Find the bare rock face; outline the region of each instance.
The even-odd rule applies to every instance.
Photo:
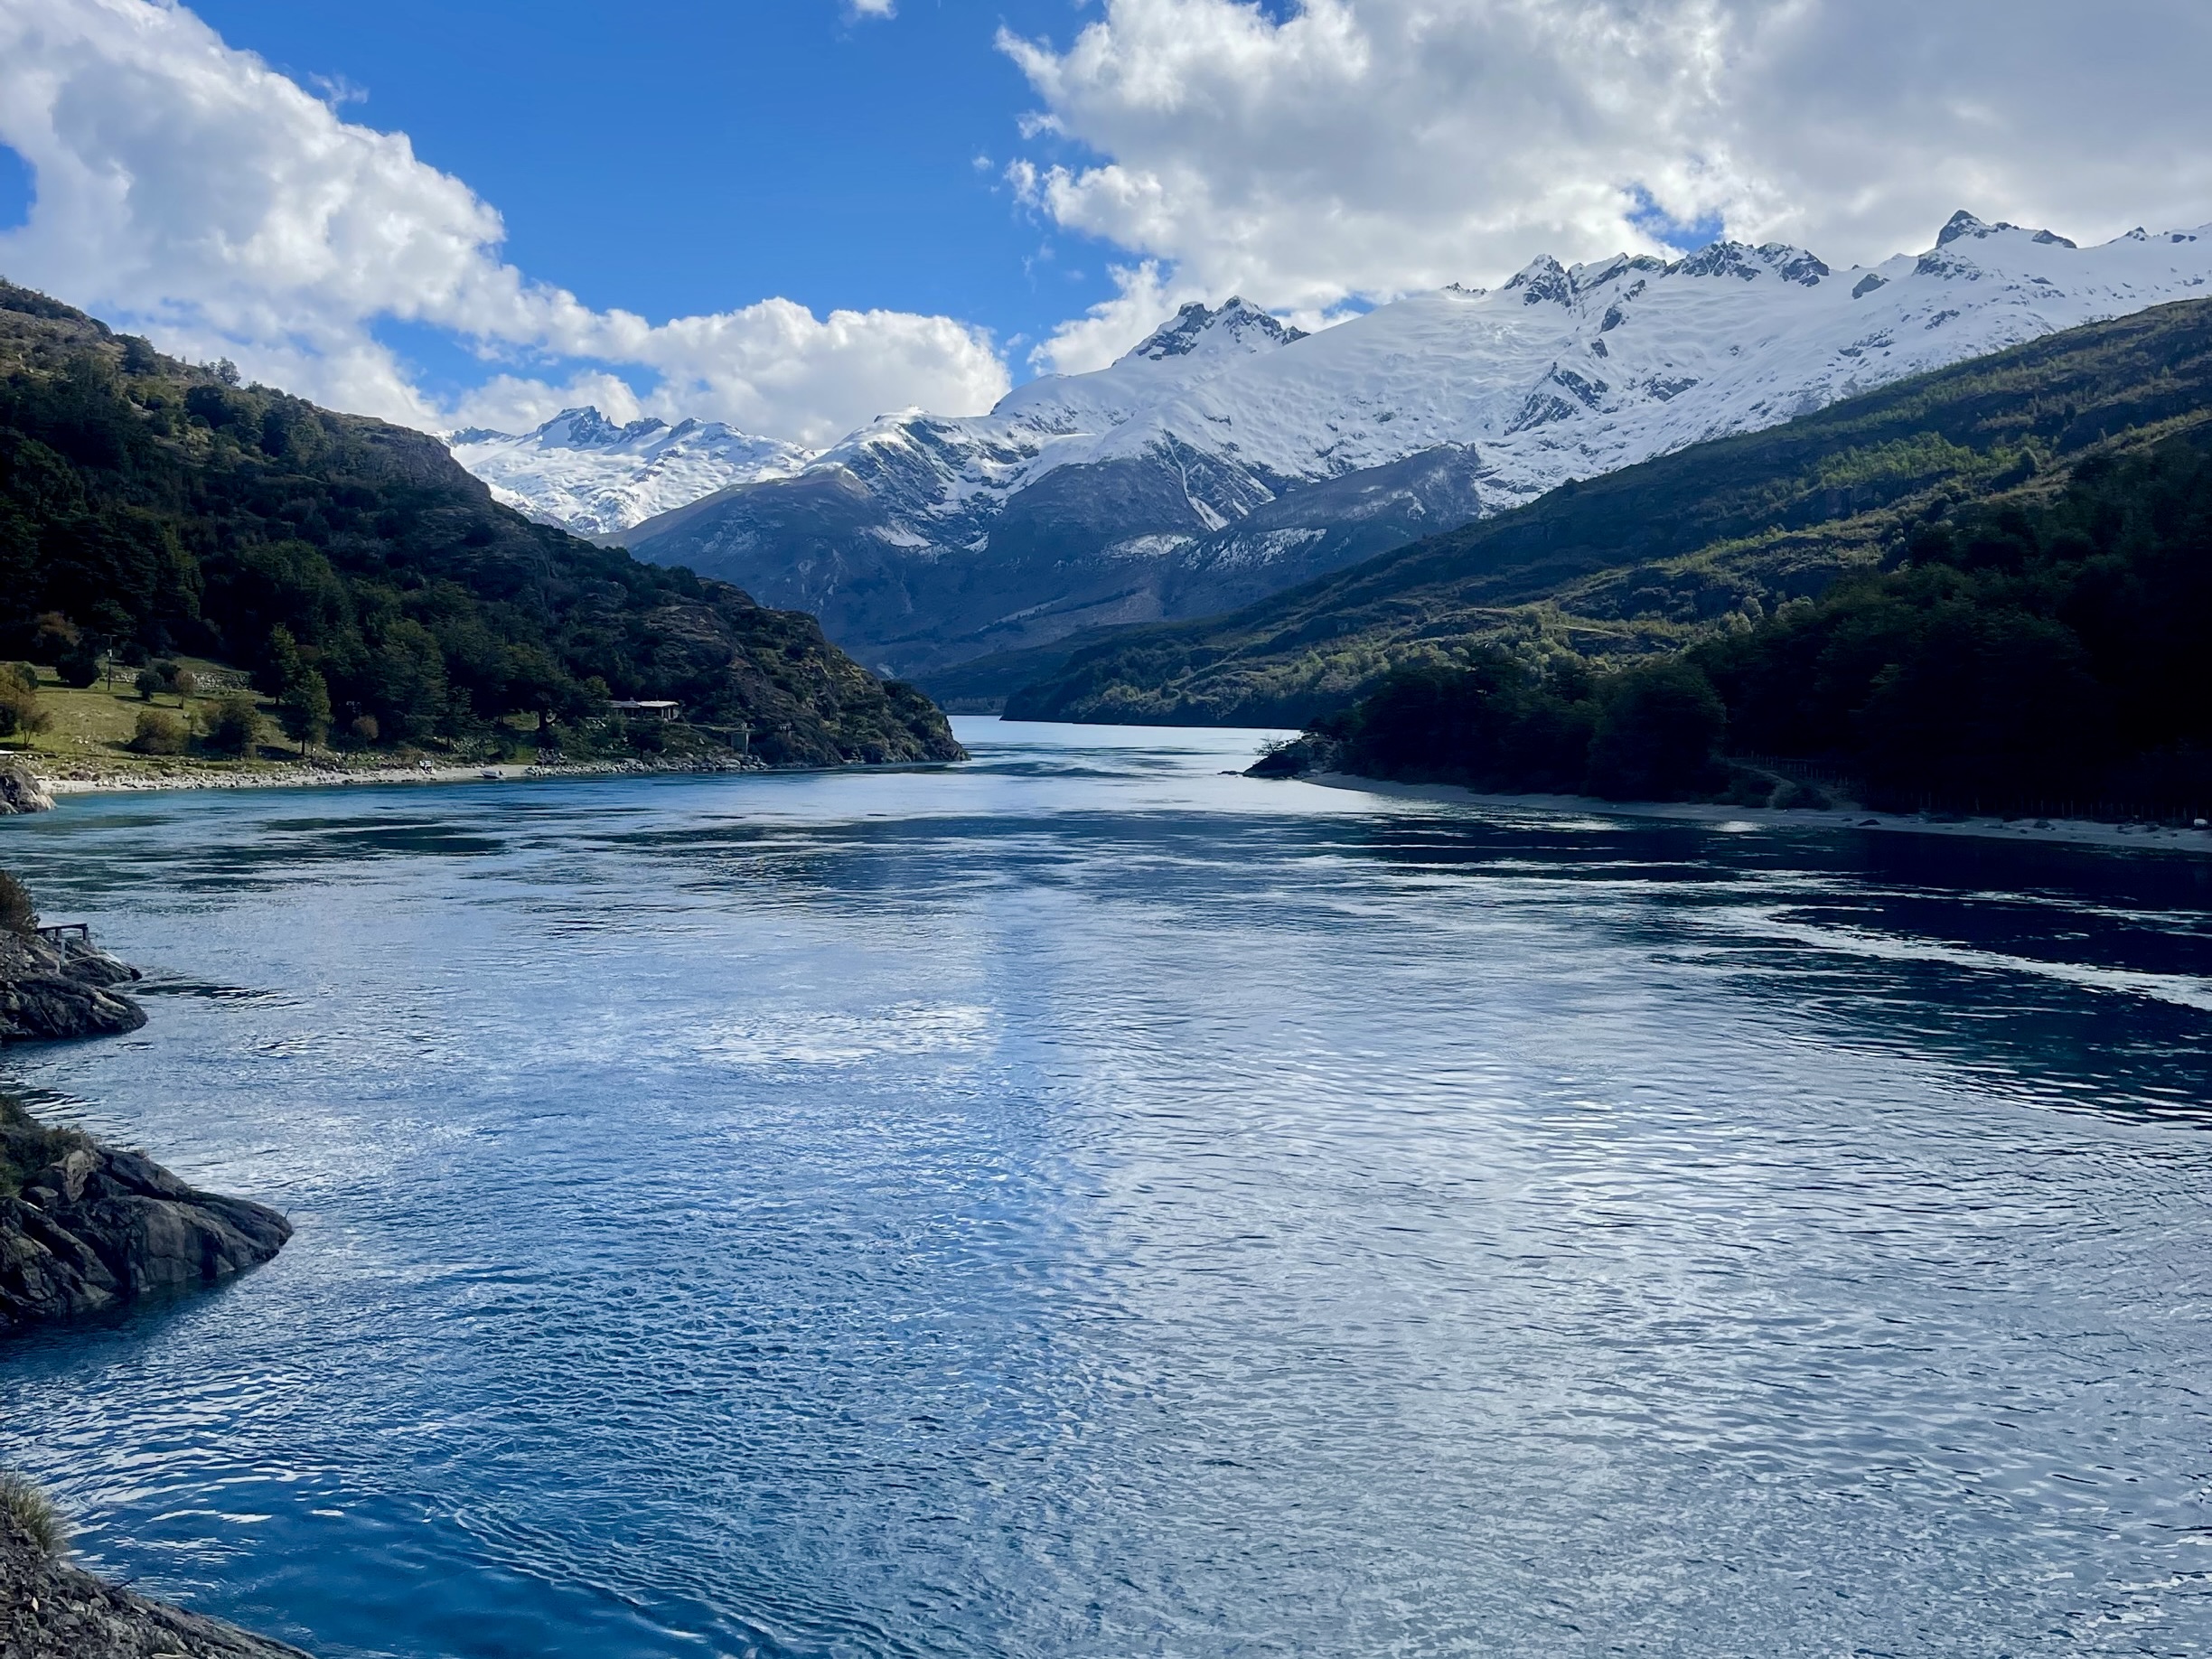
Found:
[[[147,1017],[138,1003],[113,988],[142,978],[138,971],[93,946],[89,938],[70,934],[56,938],[0,931],[0,1042],[61,1039],[118,1034],[143,1026]]]
[[[19,765],[0,766],[0,816],[54,810],[55,802],[42,779]]]
[[[44,1127],[11,1101],[0,1100],[0,1331],[39,1321],[100,1312],[146,1294],[201,1288],[270,1260],[291,1236],[292,1227],[280,1214],[249,1201],[199,1192],[139,1153],[107,1147],[77,1131]]]
[[[308,1659],[301,1651],[176,1607],[144,1598],[70,1566],[43,1549],[4,1514],[0,1516],[0,1659],[150,1659],[165,1654],[180,1659]]]

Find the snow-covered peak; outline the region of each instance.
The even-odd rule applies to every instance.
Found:
[[[1769,275],[1786,281],[1811,287],[1831,274],[1829,266],[1807,251],[1786,244],[1769,243],[1755,247],[1733,241],[1716,241],[1665,268],[1670,274],[1691,277],[1733,276],[1750,281]]]
[[[1502,292],[1520,294],[1522,304],[1531,305],[1547,302],[1570,306],[1575,298],[1574,283],[1569,273],[1553,256],[1545,254],[1539,256],[1507,281]]]
[[[811,453],[786,443],[744,433],[723,424],[688,418],[673,426],[654,417],[618,425],[592,406],[567,408],[529,433],[515,436],[473,427],[446,434],[445,441],[458,461],[489,485],[495,498],[539,520],[586,536],[614,533],[731,485],[790,474],[806,464]]]
[[[651,417],[623,425],[617,425],[594,406],[567,408],[537,429],[534,435],[540,448],[602,449],[642,443],[656,434],[667,430],[667,423]]]
[[[1988,223],[1963,209],[1954,214],[1939,232],[1936,247],[1940,249],[1964,238],[1982,239],[2006,233],[2020,233],[2035,244],[2075,249],[2078,244],[2046,230],[2028,230],[2006,222]],[[2120,239],[2143,240],[2146,235],[2140,228]]]
[[[1233,296],[1212,311],[1201,302],[1186,303],[1175,317],[1158,327],[1121,360],[1159,361],[1201,353],[1211,355],[1243,354],[1285,345],[1305,337],[1304,331],[1287,325],[1239,296]]]
[[[1671,261],[1627,253],[1571,268],[1541,256],[1493,292],[1456,286],[1410,295],[1308,337],[1242,299],[1186,307],[1110,366],[1088,374],[1045,377],[1013,390],[984,417],[938,417],[916,411],[881,417],[805,464],[840,471],[883,518],[882,536],[951,558],[987,548],[1006,503],[1060,469],[1101,464],[1166,481],[1144,510],[1185,493],[1195,523],[1226,524],[1282,493],[1446,447],[1476,455],[1486,509],[1507,508],[1549,489],[1714,436],[1774,425],[1855,393],[2080,323],[2212,293],[2212,229],[2132,234],[2085,249],[2055,234],[1958,214],[1926,252],[1840,271],[1801,247],[1721,240]],[[537,436],[454,445],[465,464],[499,488],[518,492],[524,461],[556,473],[584,461],[687,453],[726,427],[618,428],[590,410],[567,412]],[[755,479],[797,469],[794,450],[745,460]],[[683,504],[669,472],[659,511]],[[726,465],[693,493],[739,481]]]
[[[1243,299],[1233,296],[1214,308],[1193,301],[1108,367],[1086,374],[1045,376],[1014,389],[994,408],[988,420],[1014,422],[1052,436],[1107,429],[1210,377],[1233,370],[1256,356],[1278,352],[1308,337]],[[827,451],[825,459],[837,456],[861,434]]]
[[[1567,274],[1573,291],[1578,296],[1589,294],[1609,283],[1617,282],[1638,273],[1650,274],[1666,270],[1666,262],[1650,256],[1620,254],[1593,264],[1579,264],[1568,268]],[[1474,297],[1482,295],[1484,290],[1453,285],[1449,291]]]

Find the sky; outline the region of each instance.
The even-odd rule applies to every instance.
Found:
[[[586,400],[621,418],[694,415],[814,445],[897,408],[972,414],[1030,375],[1101,367],[1186,302],[1242,295],[1309,328],[1446,281],[1493,286],[1541,253],[1571,260],[1691,248],[1720,235],[1804,245],[1839,267],[1923,248],[1957,207],[2088,240],[2212,221],[2212,128],[2200,115],[2212,62],[2212,5],[2184,0],[676,0],[644,9],[583,0],[0,0],[0,269],[200,361],[218,357],[318,401],[437,430],[467,424],[518,430]]]

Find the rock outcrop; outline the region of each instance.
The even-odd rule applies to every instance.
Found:
[[[0,1042],[61,1039],[118,1034],[144,1026],[146,1017],[138,1003],[114,988],[141,979],[140,972],[95,947],[87,934],[30,934],[0,929]]]
[[[0,815],[11,815],[54,810],[55,802],[45,783],[35,774],[19,765],[0,766]]]
[[[0,1097],[0,1331],[37,1321],[101,1312],[146,1294],[197,1289],[270,1260],[292,1234],[283,1215],[252,1202],[198,1191],[139,1153],[107,1147],[77,1131],[43,1126],[12,1101]]]
[[[1320,733],[1306,732],[1295,739],[1269,745],[1256,763],[1245,770],[1244,776],[1261,779],[1280,779],[1301,778],[1333,769],[1341,756],[1342,744]]]
[[[50,1552],[9,1517],[0,1514],[0,1659],[153,1659],[161,1654],[183,1659],[308,1659],[299,1650],[177,1607],[147,1599],[81,1571]]]

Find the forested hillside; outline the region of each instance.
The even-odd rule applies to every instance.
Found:
[[[427,435],[324,410],[262,386],[239,387],[232,371],[187,366],[45,296],[0,282],[0,656],[55,665],[82,684],[103,652],[129,663],[185,651],[239,665],[306,709],[387,744],[458,742],[520,713],[553,726],[588,719],[612,698],[678,699],[694,722],[744,734],[753,754],[774,764],[819,764],[955,757],[961,753],[940,713],[917,690],[877,680],[826,642],[811,616],[763,609],[735,587],[591,545],[502,508]]]
[[[1715,693],[1765,670],[1728,651],[1782,651],[1820,615],[1844,629],[1842,590],[1827,608],[1805,610],[1845,578],[1911,566],[1914,594],[1954,582],[1974,589],[1973,611],[2056,617],[2063,600],[2046,588],[2114,581],[2109,546],[2093,560],[2057,529],[2008,576],[1978,554],[1940,558],[1936,526],[1961,548],[1985,545],[1981,523],[2048,526],[2050,503],[2078,479],[2068,537],[2120,509],[2099,491],[2142,489],[2141,511],[2183,486],[2164,469],[2185,461],[2142,459],[2178,437],[2188,446],[2212,413],[2212,302],[2198,300],[2070,331],[1856,398],[1768,431],[1720,440],[1555,491],[1526,508],[1400,549],[1237,612],[1195,623],[1118,631],[1037,671],[1006,708],[1012,717],[1294,726],[1340,712],[1401,669],[1541,671],[1555,661],[1575,674],[1712,642]],[[1790,753],[1838,750],[1835,707],[1815,718],[1738,728],[1738,740]],[[2135,623],[2113,621],[2084,650],[2128,652]],[[2039,586],[2033,602],[1988,598],[2000,580]],[[2160,604],[2194,603],[2170,585]],[[1908,591],[1876,585],[1893,605]]]
[[[2198,426],[2143,453],[2085,462],[2055,499],[1968,507],[1918,525],[1881,571],[1840,581],[1817,602],[1791,605],[1755,626],[1605,675],[1566,655],[1537,668],[1493,649],[1465,668],[1403,669],[1349,710],[1324,719],[1275,769],[1322,763],[1366,775],[1451,781],[1502,791],[1584,790],[1624,799],[1723,794],[1763,800],[1774,778],[1728,755],[1805,757],[1857,778],[1871,801],[2003,811],[2114,811],[2189,816],[2212,806],[2212,697],[2206,681],[2212,623],[2212,427]]]

